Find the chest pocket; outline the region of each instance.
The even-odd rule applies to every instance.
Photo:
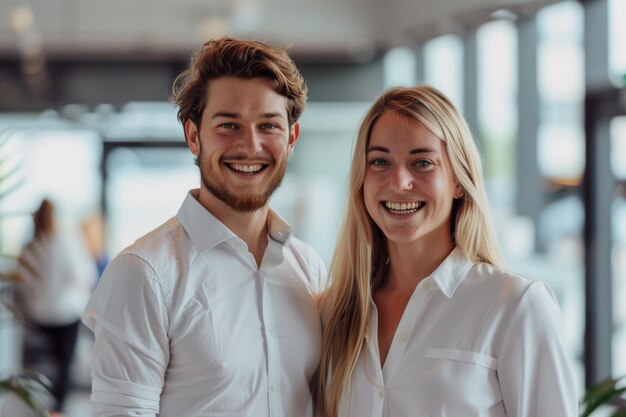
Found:
[[[442,398],[448,407],[460,412],[465,409],[486,410],[491,408],[502,401],[497,375],[497,358],[478,352],[446,348],[429,348],[425,355],[428,372],[427,378],[431,389],[436,398]]]
[[[491,370],[495,370],[497,366],[497,359],[491,356],[477,352],[454,349],[433,348],[429,348],[425,356],[426,358],[435,359],[447,359],[460,362],[477,365]]]

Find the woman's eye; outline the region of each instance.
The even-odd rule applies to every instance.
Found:
[[[384,166],[388,163],[383,159],[378,158],[370,161],[370,165],[375,166]]]
[[[416,162],[415,165],[416,166],[420,168],[424,168],[429,167],[432,165],[433,165],[431,161],[425,160],[420,160]]]

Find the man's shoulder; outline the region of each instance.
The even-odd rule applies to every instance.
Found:
[[[130,255],[140,258],[154,269],[163,269],[165,266],[174,264],[173,260],[181,259],[179,255],[182,252],[188,253],[191,247],[186,231],[175,216],[151,231],[140,237],[133,243],[120,252],[119,257]]]
[[[304,259],[309,260],[316,262],[321,262],[321,258],[317,251],[313,247],[307,243],[303,241],[298,238],[292,236],[289,240],[287,246],[286,246],[289,251],[296,254]]]
[[[288,247],[296,249],[296,250],[311,251],[314,253],[316,253],[315,249],[310,245],[302,240],[294,236],[291,236],[288,241]]]
[[[294,260],[308,279],[311,286],[314,292],[319,292],[325,284],[327,273],[326,265],[317,251],[308,244],[299,239],[292,236],[289,240],[288,244],[286,248],[290,257]]]

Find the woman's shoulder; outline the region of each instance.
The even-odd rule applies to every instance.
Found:
[[[555,299],[554,295],[549,286],[542,281],[533,278],[510,270],[504,267],[500,267],[485,263],[475,263],[469,271],[465,281],[466,285],[473,287],[477,290],[487,293],[492,293],[501,300],[506,299],[511,302],[520,302],[524,299],[533,300],[540,300]]]
[[[522,274],[510,270],[505,267],[500,267],[481,262],[473,265],[468,274],[468,278],[477,282],[483,283],[487,285],[494,284],[505,285],[523,291],[537,281],[537,280]]]
[[[558,322],[560,317],[558,302],[554,294],[547,284],[541,281],[507,269],[483,263],[477,263],[472,265],[465,278],[454,295],[455,304],[470,320],[473,318],[479,322],[493,321],[495,327],[509,328],[512,323],[524,323],[541,333],[545,327],[551,327]]]

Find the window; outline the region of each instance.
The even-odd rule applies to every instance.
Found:
[[[626,160],[626,116],[620,116],[613,119],[610,126],[611,144],[611,164],[613,172],[616,178],[621,181],[621,185],[614,200],[612,207],[612,224],[613,238],[612,263],[613,313],[612,360],[613,376],[618,377],[626,374],[626,334],[626,305],[623,301],[626,297]]]
[[[623,46],[626,45],[626,1],[622,0],[608,0],[609,12],[609,68],[610,76],[614,81],[616,85],[621,87],[626,86],[626,48]]]
[[[488,23],[480,27],[477,32],[478,76],[478,99],[479,135],[483,155],[487,181],[491,203],[495,210],[513,211],[515,171],[515,141],[517,122],[517,32],[514,24],[509,21],[500,20]]]
[[[406,47],[397,47],[389,51],[385,56],[383,61],[384,69],[384,84],[385,88],[397,85],[410,86],[416,84],[416,77],[417,73],[416,62],[416,57],[414,51]]]
[[[463,105],[462,77],[463,65],[463,48],[461,39],[457,36],[451,35],[444,35],[431,40],[426,43],[424,47],[425,75],[424,73],[425,81],[444,92],[458,108],[462,109]]]

